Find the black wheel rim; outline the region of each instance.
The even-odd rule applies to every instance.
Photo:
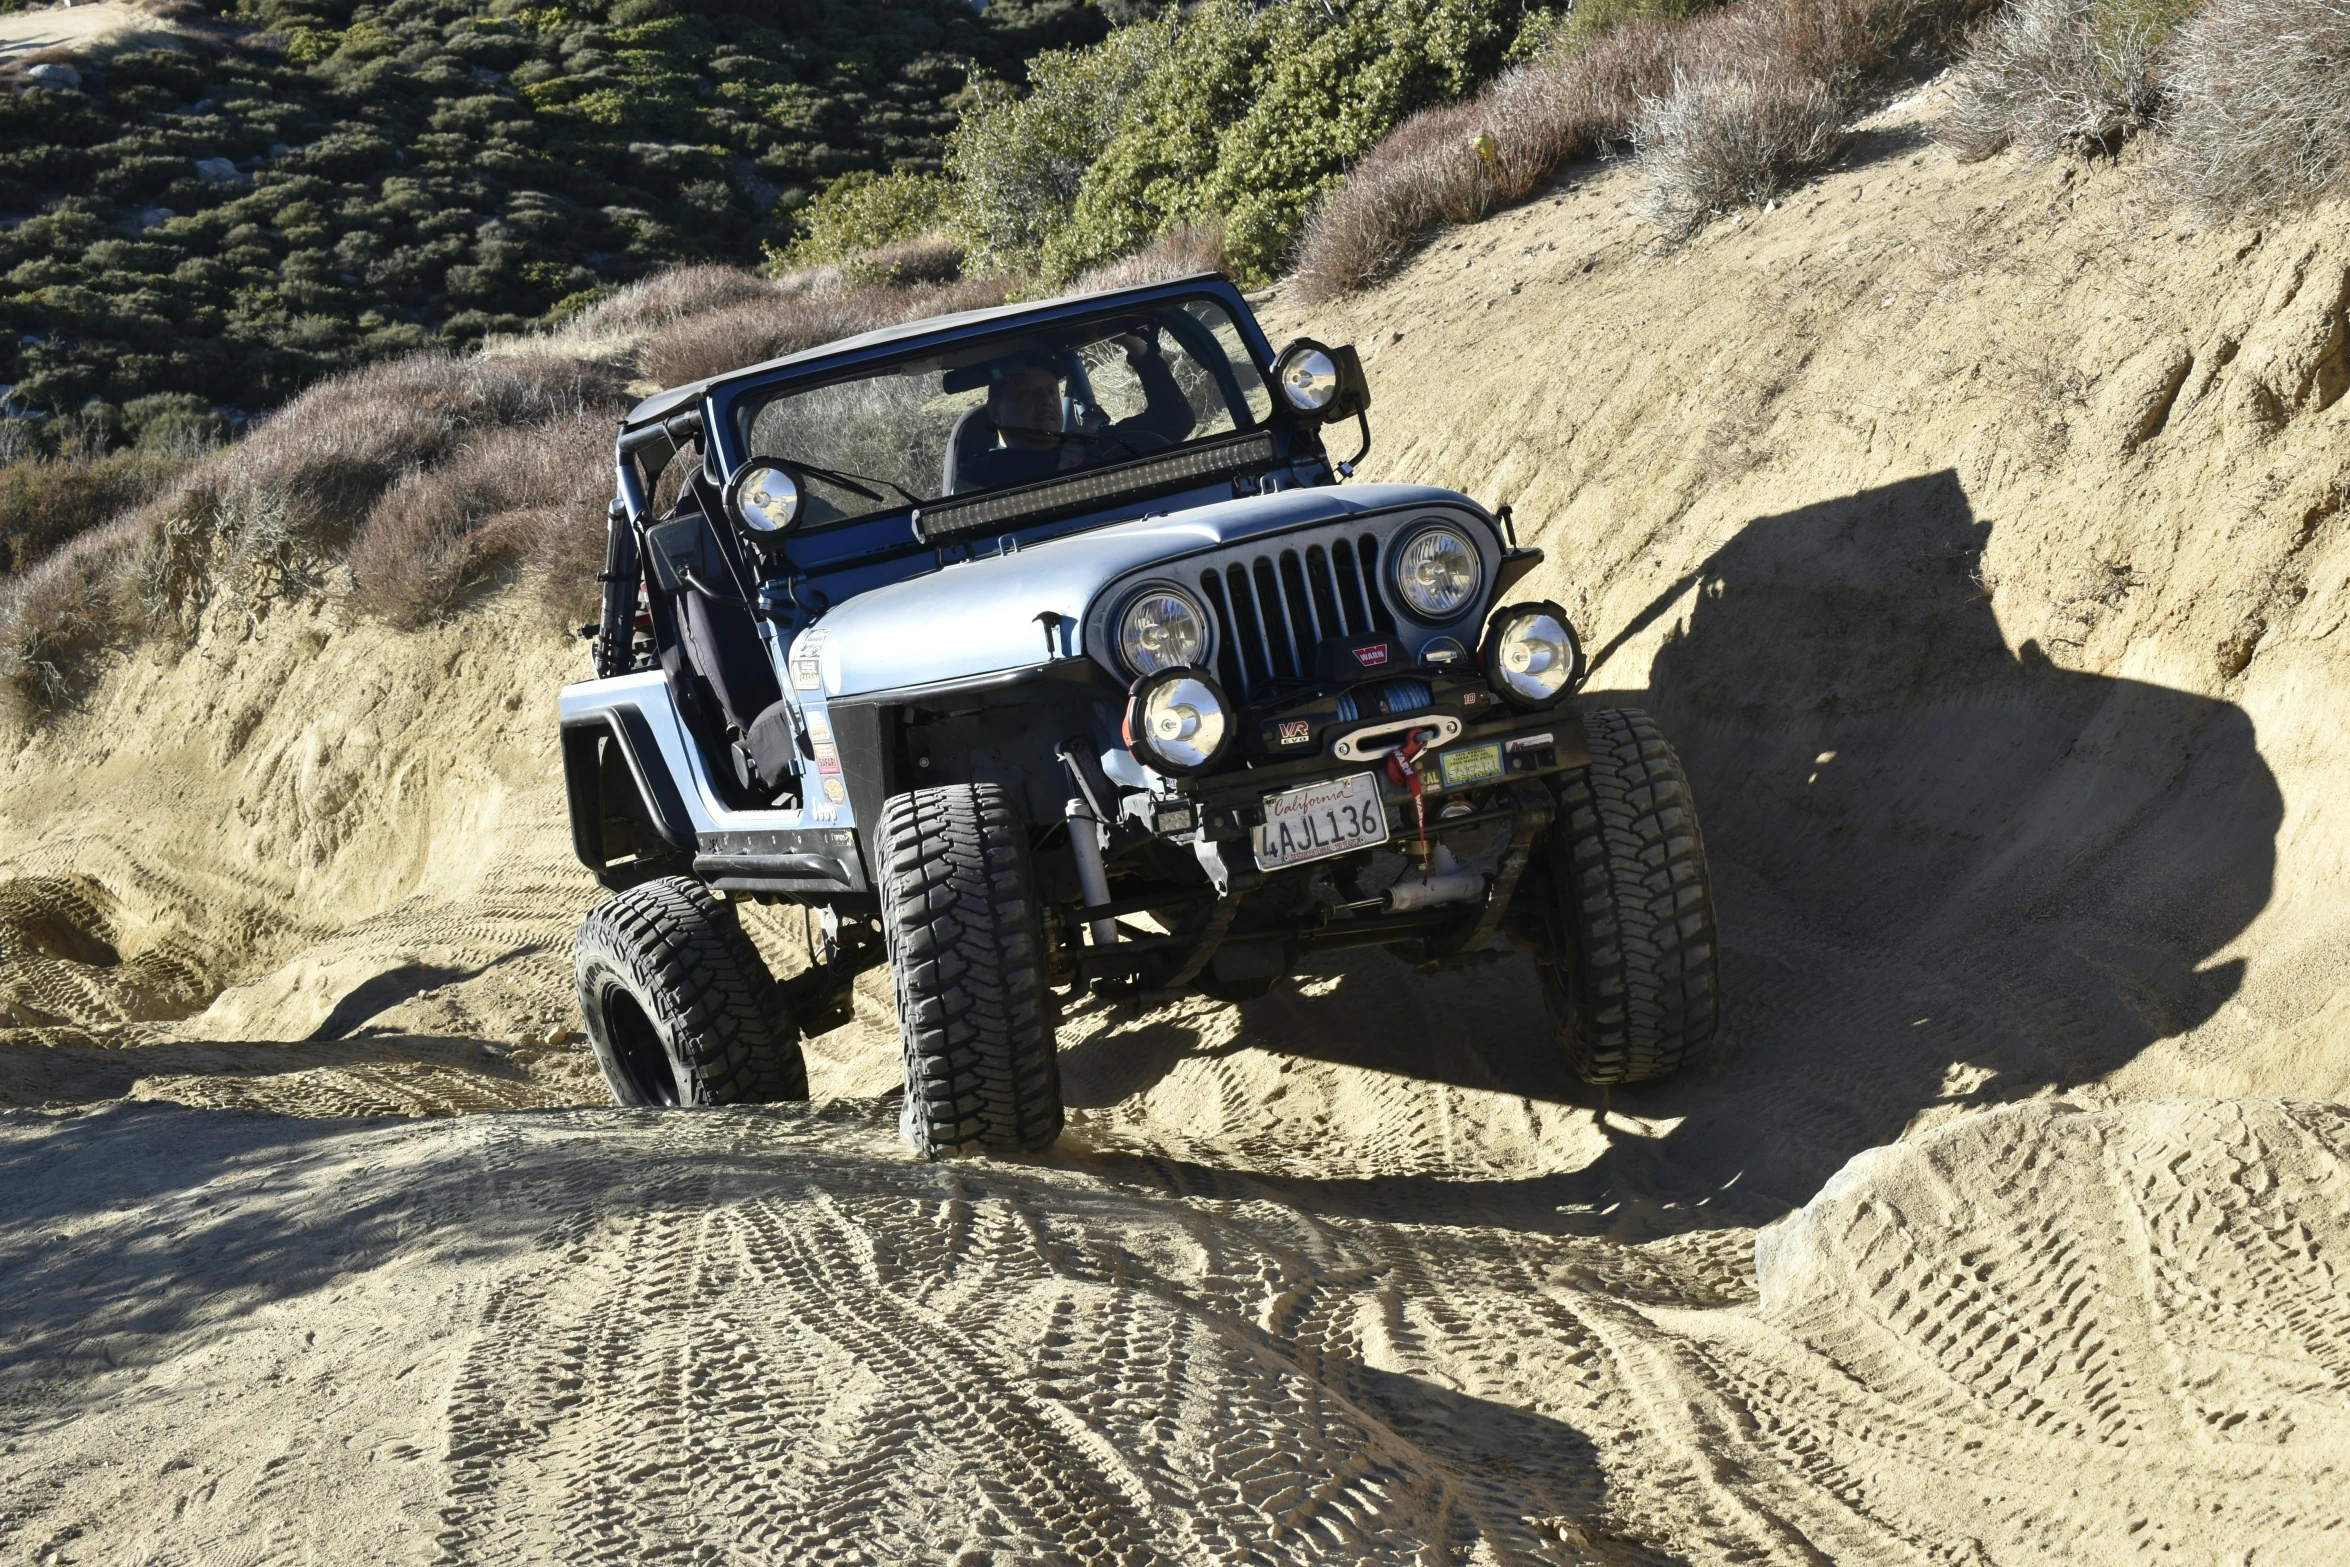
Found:
[[[678,1107],[681,1101],[676,1075],[671,1059],[649,1017],[628,991],[616,987],[608,992],[604,1007],[607,1032],[616,1060],[641,1104],[663,1107]]]

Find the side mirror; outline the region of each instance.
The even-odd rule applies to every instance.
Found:
[[[1371,403],[1370,390],[1356,350],[1350,345],[1331,347],[1301,337],[1282,350],[1275,362],[1274,379],[1283,399],[1298,416],[1328,424],[1365,414]]]

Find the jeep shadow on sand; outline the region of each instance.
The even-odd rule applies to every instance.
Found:
[[[805,1097],[799,1034],[844,1023],[856,973],[889,963],[905,1052],[904,1136],[924,1154],[1042,1148],[1063,1125],[1054,1026],[1063,1002],[1090,991],[1143,1006],[1192,991],[1236,1003],[1265,994],[1313,950],[1381,947],[1432,973],[1531,950],[1568,1060],[1594,1083],[1657,1079],[1707,1049],[1716,1031],[1716,939],[1702,839],[1679,762],[1643,712],[1579,708],[1583,656],[1562,608],[1510,592],[1542,557],[1475,501],[1442,488],[1354,484],[1323,441],[1333,425],[1369,446],[1369,390],[1354,352],[1301,340],[1275,356],[1236,288],[1213,276],[914,322],[657,394],[622,423],[594,677],[561,693],[563,751],[576,852],[616,896],[587,917],[577,947],[585,1026],[616,1099],[627,1105],[715,1105]],[[824,932],[816,963],[779,986],[735,920],[737,898],[803,904]]]

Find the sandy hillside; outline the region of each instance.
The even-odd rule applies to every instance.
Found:
[[[1441,241],[1391,286],[1319,316],[1271,300],[1269,324],[1365,344],[1378,400],[1372,476],[1436,479],[1512,505],[1602,660],[1592,687],[1658,711],[1689,762],[1717,869],[1732,1036],[1720,1065],[1688,1082],[1601,1099],[1562,1071],[1522,968],[1421,982],[1383,958],[1350,954],[1260,1004],[1068,1018],[1062,1037],[1073,1130],[1048,1159],[915,1164],[892,1138],[894,1047],[880,1005],[813,1046],[814,1107],[656,1117],[608,1110],[569,1028],[568,937],[595,889],[569,862],[549,714],[580,653],[519,600],[416,637],[349,623],[324,600],[217,611],[193,647],[128,658],[71,718],[18,742],[0,796],[0,1190],[0,1560],[106,1561],[2334,1562],[2350,1518],[2350,1114],[2350,963],[2346,908],[2350,211],[2233,234],[2177,230],[2136,171],[1960,168],[1923,144],[1916,101],[1871,121],[1850,165],[1780,208],[1661,256],[1629,218],[1630,172],[1584,170],[1551,198]],[[762,913],[755,934],[788,966],[798,925]]]

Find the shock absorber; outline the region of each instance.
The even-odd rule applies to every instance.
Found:
[[[1109,902],[1108,879],[1101,844],[1104,818],[1082,761],[1081,737],[1073,736],[1059,743],[1055,753],[1067,772],[1075,794],[1066,803],[1065,816],[1083,898],[1088,907],[1100,908]],[[1088,921],[1092,944],[1100,948],[1117,943],[1118,935],[1115,919],[1104,915]]]
[[[1109,886],[1100,841],[1100,825],[1089,802],[1080,796],[1067,800],[1065,813],[1081,891],[1087,905],[1096,909],[1109,903]],[[1116,943],[1118,936],[1116,920],[1106,915],[1091,919],[1088,924],[1092,945],[1105,948]]]

